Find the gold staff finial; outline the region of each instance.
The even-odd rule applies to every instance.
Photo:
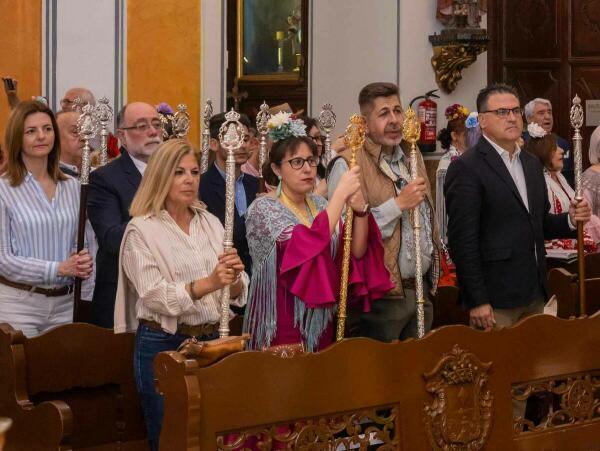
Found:
[[[412,144],[416,144],[420,137],[421,129],[420,123],[415,111],[410,107],[405,111],[405,115],[403,125],[403,139],[407,141]]]

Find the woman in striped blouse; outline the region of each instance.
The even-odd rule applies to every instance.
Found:
[[[36,101],[23,101],[13,110],[8,120],[5,137],[7,164],[6,171],[0,178],[0,322],[6,322],[16,329],[22,330],[26,336],[34,336],[53,326],[72,322],[73,300],[73,277],[88,278],[92,272],[92,259],[86,250],[75,254],[80,190],[78,181],[63,174],[59,169],[60,145],[58,128],[52,111],[45,105]]]
[[[126,230],[121,244],[118,286],[114,321],[116,333],[136,331],[136,342],[134,354],[134,366],[136,383],[141,400],[151,449],[158,449],[163,412],[163,398],[155,392],[153,362],[157,353],[176,349],[186,338],[195,337],[200,340],[216,339],[220,314],[220,303],[223,287],[230,284],[231,304],[241,307],[246,303],[248,280],[243,264],[236,251],[224,254],[222,245],[224,232],[220,221],[206,210],[204,205],[198,201],[200,173],[197,157],[188,142],[176,138],[163,143],[151,157],[139,188],[130,208],[131,220]]]

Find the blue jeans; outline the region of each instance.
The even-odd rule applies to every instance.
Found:
[[[153,362],[156,355],[160,352],[176,350],[185,339],[190,338],[189,336],[177,334],[173,335],[161,330],[157,330],[140,324],[137,329],[134,353],[134,368],[136,385],[140,398],[146,426],[148,439],[151,451],[157,451],[159,447],[159,441],[162,423],[164,405],[163,396],[156,392],[155,385]],[[196,337],[200,340],[211,340],[216,336]]]

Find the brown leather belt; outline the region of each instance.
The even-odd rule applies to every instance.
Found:
[[[200,337],[213,336],[218,330],[219,326],[218,322],[213,324],[208,324],[193,325],[179,324],[176,333],[180,335],[186,335],[192,337]],[[139,323],[149,328],[157,330],[163,330],[160,324],[154,321],[144,319],[140,319]]]
[[[23,284],[11,281],[1,276],[0,277],[0,284],[2,284],[13,288],[31,292],[35,293],[42,294],[48,297],[56,297],[65,295],[69,294],[73,292],[73,285],[66,285],[61,287],[55,288],[47,288],[35,287],[31,285]]]

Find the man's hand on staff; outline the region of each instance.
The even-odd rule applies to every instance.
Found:
[[[403,188],[395,199],[398,206],[401,210],[405,210],[414,208],[424,200],[426,193],[426,185],[424,177],[419,177],[409,183]]]
[[[486,331],[492,330],[496,323],[494,315],[493,309],[490,304],[484,304],[474,308],[469,311],[470,319],[470,325],[477,328],[482,329]]]
[[[577,222],[581,222],[585,223],[589,221],[591,217],[591,209],[586,199],[585,198],[578,201],[574,199],[570,202],[569,211],[569,217],[573,225]]]

